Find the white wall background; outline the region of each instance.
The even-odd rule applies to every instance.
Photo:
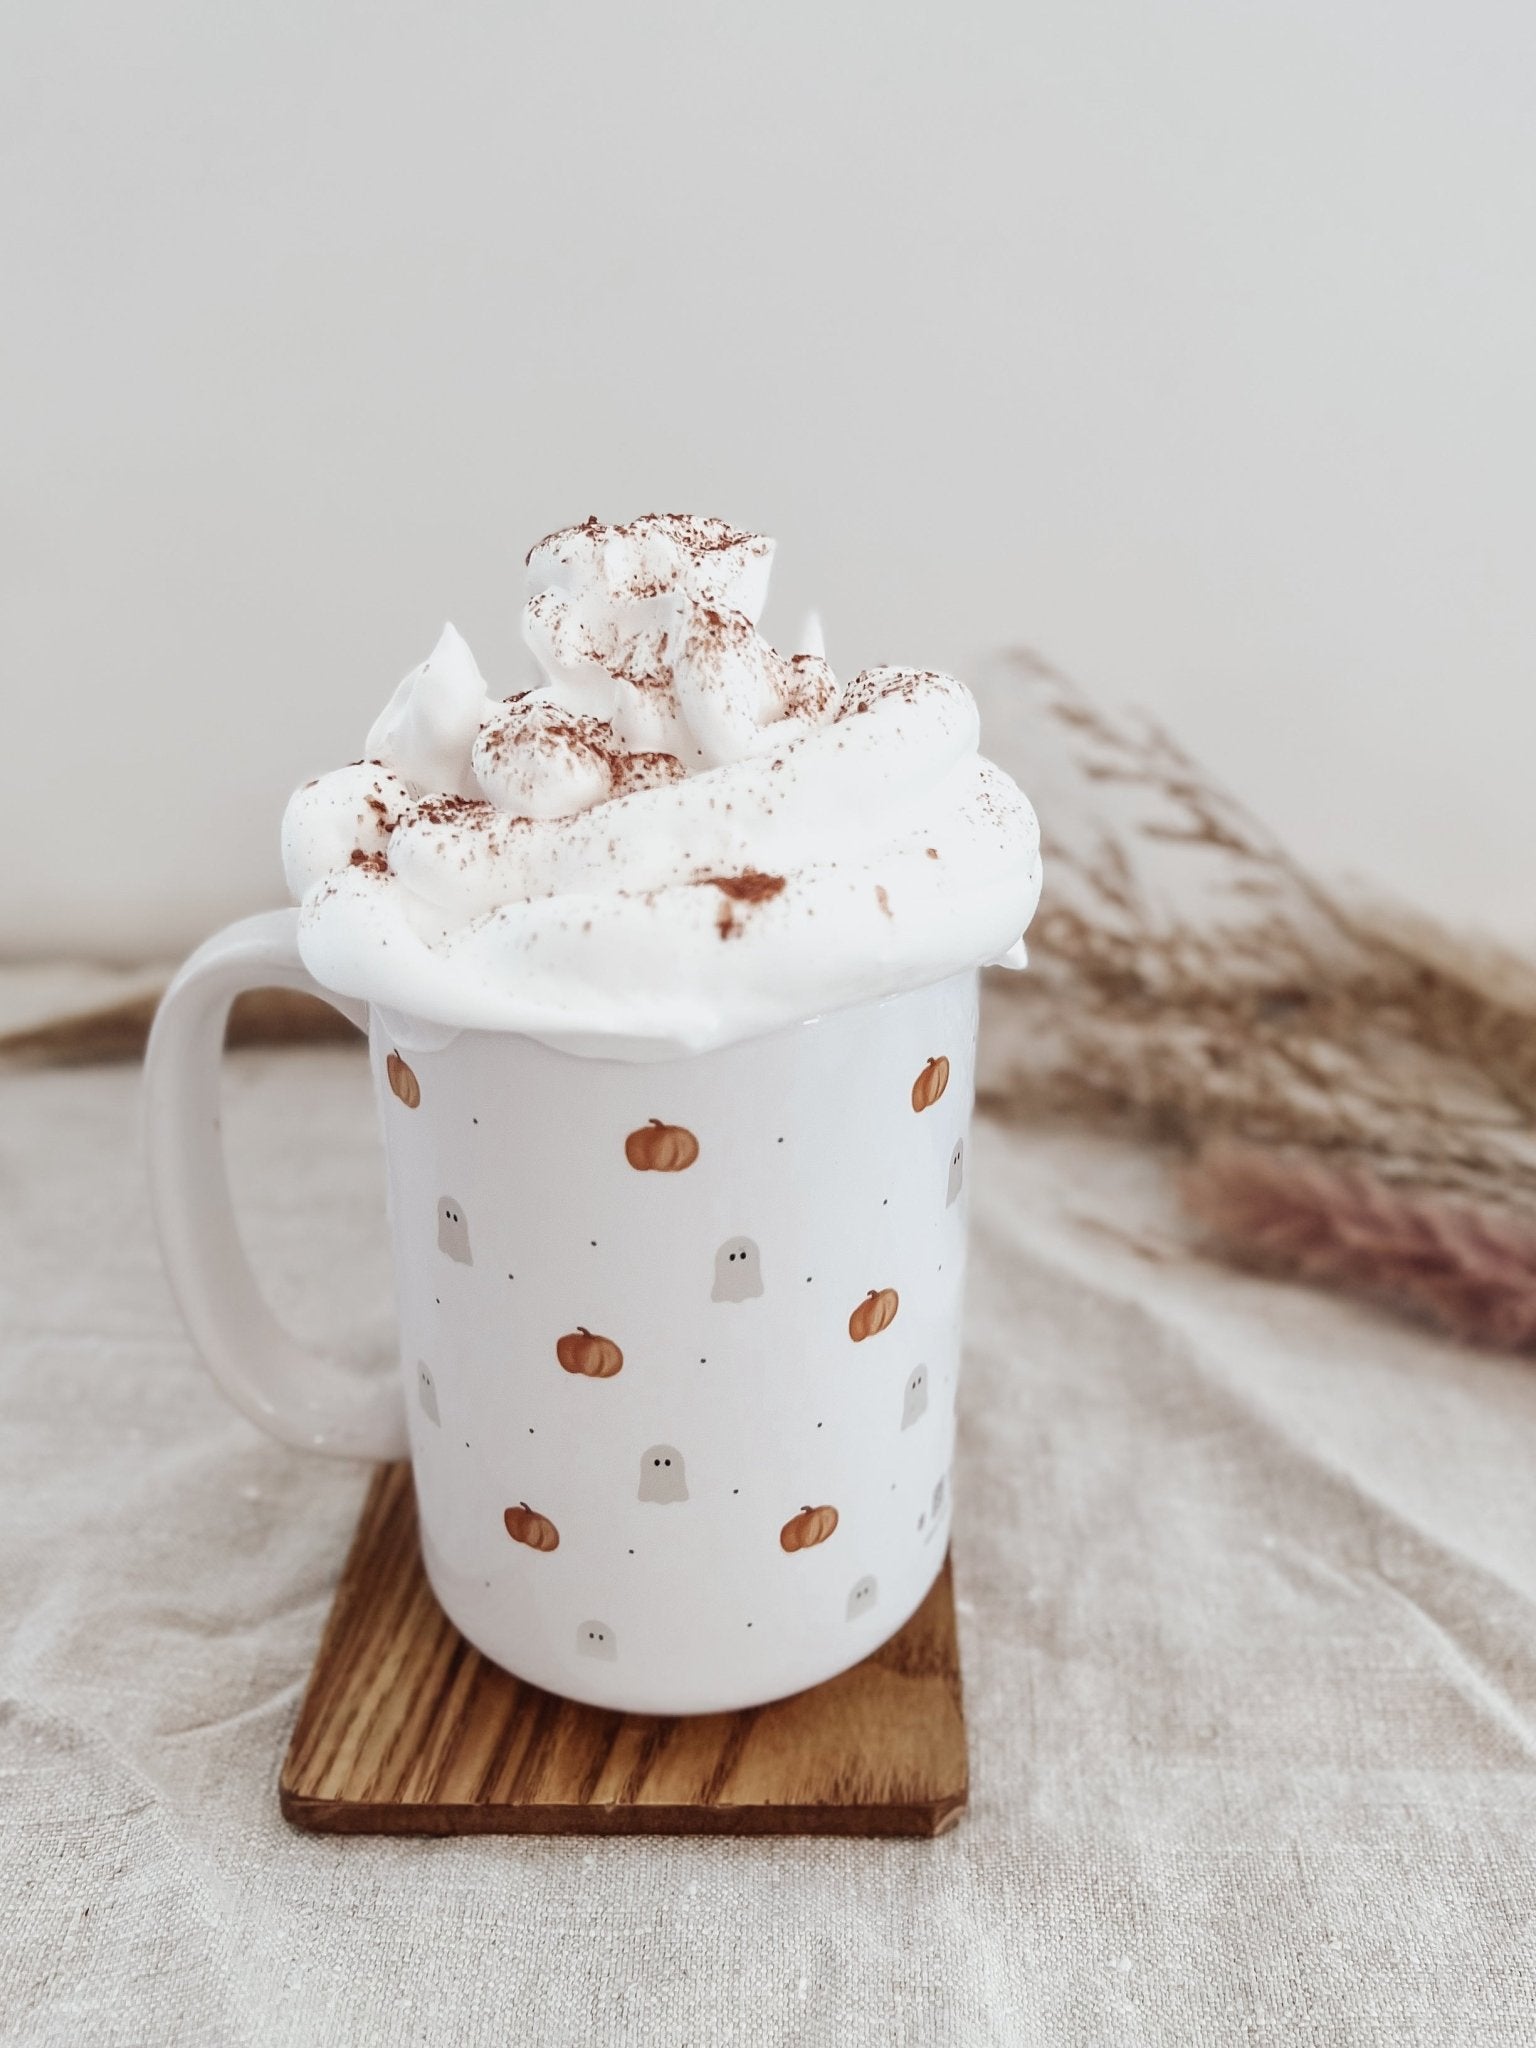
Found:
[[[289,785],[356,752],[375,706],[452,615],[504,689],[519,682],[520,550],[550,525],[665,506],[718,510],[780,536],[781,619],[819,598],[839,670],[886,658],[965,669],[995,642],[1024,638],[1111,696],[1149,702],[1310,855],[1535,944],[1530,779],[1536,736],[1536,125],[1536,9],[1514,0],[1038,0],[898,7],[889,0],[485,4],[40,0],[7,16],[0,59],[0,572],[5,700],[0,948],[133,954],[182,946],[220,918],[279,896],[275,827]]]

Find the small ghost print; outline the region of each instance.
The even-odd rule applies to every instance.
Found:
[[[689,1498],[682,1455],[672,1445],[658,1444],[650,1447],[643,1453],[640,1465],[638,1496],[639,1501],[665,1504],[685,1501]]]
[[[462,1207],[455,1198],[445,1196],[438,1204],[438,1242],[439,1250],[458,1262],[468,1265],[473,1264],[467,1225]]]
[[[431,1423],[441,1425],[436,1386],[432,1374],[424,1362],[418,1361],[418,1396],[421,1409]]]
[[[876,1605],[878,1597],[877,1579],[872,1575],[866,1574],[857,1580],[847,1596],[846,1617],[850,1622],[869,1611]]]
[[[931,1505],[931,1514],[936,1518],[940,1513],[944,1504],[946,1493],[946,1476],[942,1474],[934,1486]]]
[[[756,1244],[744,1236],[726,1241],[716,1253],[712,1300],[738,1302],[761,1296],[763,1292],[760,1252]]]
[[[606,1623],[599,1621],[586,1621],[579,1625],[576,1638],[577,1654],[604,1661],[615,1661],[617,1653],[613,1632]]]
[[[960,1194],[963,1185],[964,1171],[964,1140],[957,1140],[949,1161],[946,1207],[954,1205]]]
[[[909,1429],[927,1410],[927,1374],[925,1366],[919,1365],[913,1369],[905,1382],[901,1430]]]

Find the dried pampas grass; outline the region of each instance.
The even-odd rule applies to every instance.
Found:
[[[1536,1294],[1536,967],[1483,942],[1465,942],[1407,911],[1342,895],[1316,878],[1152,722],[1109,713],[1033,655],[1011,655],[982,691],[989,747],[1029,790],[1043,819],[1047,889],[1030,939],[1031,973],[999,977],[980,1079],[981,1099],[1006,1115],[1043,1109],[1130,1126],[1205,1159],[1188,1183],[1196,1210],[1240,1256],[1391,1301],[1479,1341],[1526,1346]]]
[[[1536,1220],[1388,1183],[1358,1166],[1335,1163],[1317,1153],[1222,1143],[1209,1147],[1181,1177],[1181,1190],[1187,1209],[1231,1257],[1261,1270],[1334,1286],[1413,1312],[1467,1341],[1485,1347],[1536,1352]]]

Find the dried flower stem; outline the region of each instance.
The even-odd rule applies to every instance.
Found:
[[[979,1085],[982,1101],[1006,1114],[1041,1108],[1124,1122],[1203,1154],[1188,1199],[1240,1256],[1402,1304],[1480,1342],[1529,1347],[1536,1332],[1536,969],[1402,913],[1345,901],[1315,878],[1152,723],[1109,714],[1032,655],[1013,655],[986,697],[991,746],[1036,797],[1045,827],[1046,895],[1030,937],[1031,973],[1001,977]]]

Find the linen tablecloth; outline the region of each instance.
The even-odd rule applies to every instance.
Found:
[[[272,1445],[224,1404],[195,1361],[160,1273],[145,1206],[132,1067],[0,1075],[3,1274],[0,2037],[19,2044],[624,2043],[1508,2043],[1536,2040],[1536,1367],[1460,1350],[1375,1312],[1208,1265],[1186,1247],[1156,1154],[1058,1128],[980,1124],[974,1145],[974,1253],[954,1532],[973,1765],[970,1815],[943,1841],[378,1840],[306,1837],[279,1820],[275,1776],[368,1475]],[[227,1123],[245,1232],[279,1309],[304,1336],[385,1353],[390,1326],[380,1167],[363,1062],[343,1049],[242,1053],[229,1060]]]

